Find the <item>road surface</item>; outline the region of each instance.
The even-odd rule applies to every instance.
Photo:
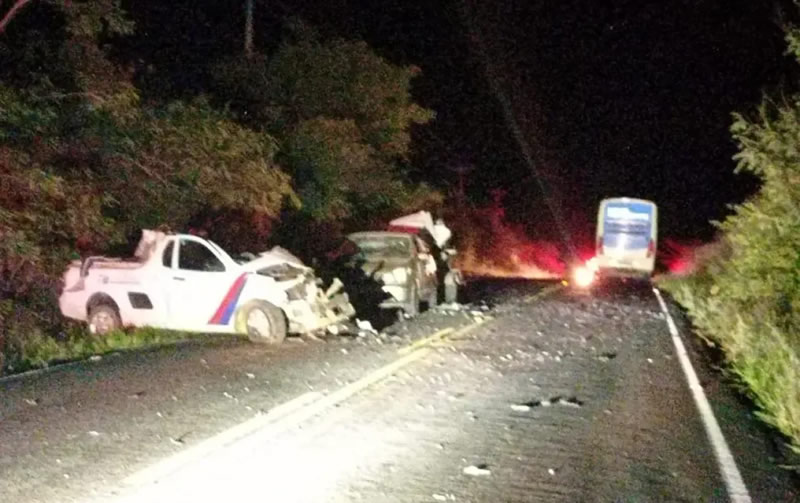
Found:
[[[151,351],[123,353],[0,382],[0,485],[3,503],[86,501],[152,502],[157,501],[415,502],[434,501],[487,502],[583,501],[592,502],[798,501],[797,485],[788,472],[778,468],[773,439],[698,352],[679,313],[672,312],[716,424],[730,459],[721,465],[718,441],[698,408],[661,306],[650,288],[627,289],[590,296],[531,282],[484,282],[473,285],[471,298],[487,301],[457,311],[437,310],[388,328],[383,336],[341,337],[323,341],[291,339],[278,348],[264,348],[234,339],[216,337]]]

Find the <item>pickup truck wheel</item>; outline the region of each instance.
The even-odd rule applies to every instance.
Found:
[[[120,317],[115,307],[107,304],[96,304],[89,309],[88,317],[89,329],[92,334],[105,335],[115,330],[119,329],[122,325]]]
[[[242,319],[249,339],[255,343],[275,345],[280,344],[284,339],[287,332],[286,321],[282,310],[271,304],[263,301],[253,303],[244,307],[242,313]]]

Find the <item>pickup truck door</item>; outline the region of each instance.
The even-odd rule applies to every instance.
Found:
[[[172,329],[192,331],[225,331],[231,316],[215,316],[218,310],[232,310],[235,306],[236,299],[243,286],[243,278],[237,278],[237,271],[229,270],[214,250],[201,240],[190,236],[181,236],[177,242],[177,248],[168,280],[168,300],[169,312],[167,326]]]

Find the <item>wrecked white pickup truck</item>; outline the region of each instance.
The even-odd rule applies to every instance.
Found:
[[[73,262],[64,274],[64,289],[59,300],[61,312],[65,317],[88,322],[92,333],[103,334],[124,326],[146,326],[192,332],[245,334],[254,342],[279,344],[287,333],[311,333],[348,320],[355,312],[337,279],[326,291],[321,288],[312,270],[288,252],[277,247],[250,260],[236,261],[215,243],[193,235],[174,234],[145,230],[132,260],[95,257]]]

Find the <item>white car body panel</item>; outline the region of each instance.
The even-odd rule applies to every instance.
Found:
[[[64,289],[58,301],[63,316],[81,321],[87,321],[89,303],[94,296],[100,295],[111,299],[118,309],[123,326],[145,326],[195,332],[236,333],[236,312],[245,304],[254,300],[266,301],[284,310],[289,320],[289,332],[303,332],[317,330],[329,324],[345,320],[355,313],[345,294],[320,291],[313,279],[312,270],[282,248],[263,253],[254,260],[240,265],[214,243],[192,235],[171,235],[145,230],[133,260],[128,261],[98,257],[73,262],[64,274]],[[217,259],[224,270],[203,270],[180,268],[183,247],[201,249],[210,260]],[[298,273],[283,281],[258,272],[270,267],[287,265]],[[149,299],[150,306],[134,305],[131,294]],[[335,315],[326,304],[328,300],[337,301]],[[289,289],[295,290],[295,297],[290,301]]]

